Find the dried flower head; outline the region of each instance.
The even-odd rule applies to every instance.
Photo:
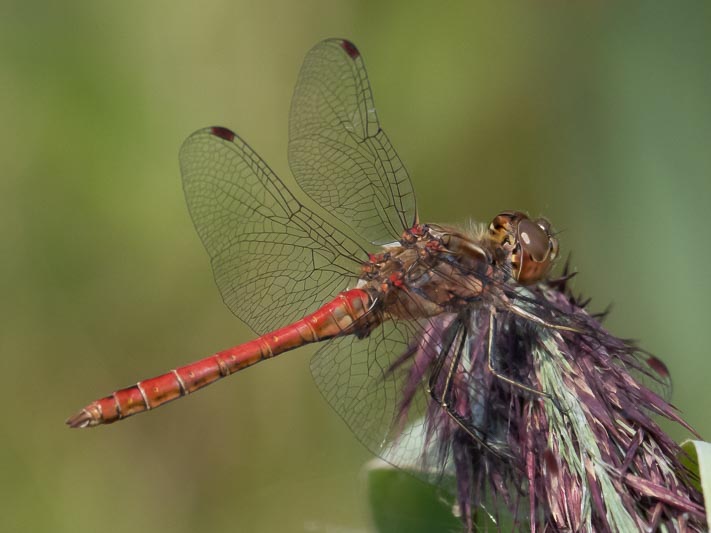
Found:
[[[458,508],[469,531],[484,521],[498,528],[547,531],[706,531],[706,514],[692,474],[681,464],[682,450],[653,419],[655,414],[675,422],[694,433],[665,398],[670,383],[667,369],[660,361],[636,347],[634,343],[615,337],[601,325],[602,315],[590,315],[582,302],[567,290],[568,270],[560,279],[528,288],[517,288],[516,303],[531,314],[552,321],[564,316],[572,330],[551,328],[511,313],[498,313],[494,322],[487,317],[488,310],[472,311],[467,324],[455,323],[461,317],[443,316],[429,322],[412,351],[400,414],[407,419],[418,385],[429,371],[430,388],[443,394],[461,419],[446,414],[436,402],[431,402],[422,420],[426,443],[421,459],[429,482],[441,470],[454,472],[454,482],[444,473],[436,480],[457,493]],[[456,367],[456,371],[432,373],[438,367]],[[428,339],[445,339],[435,344]]]

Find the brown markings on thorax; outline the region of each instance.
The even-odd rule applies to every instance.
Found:
[[[487,281],[497,274],[494,268],[492,242],[483,234],[479,238],[451,228],[435,226],[418,225],[404,233],[399,244],[385,247],[383,252],[371,255],[368,263],[364,264],[361,277],[365,287],[381,301],[383,312],[392,317],[411,319],[430,317],[445,312],[454,312],[483,297],[487,287]]]

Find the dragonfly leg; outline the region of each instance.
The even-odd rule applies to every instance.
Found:
[[[530,393],[544,398],[550,400],[557,409],[563,413],[569,411],[563,408],[558,399],[552,396],[551,394],[526,385],[507,376],[501,373],[494,368],[493,358],[494,344],[494,334],[496,327],[495,313],[492,310],[489,317],[489,330],[487,336],[487,362],[488,370],[497,378],[511,385],[526,391]]]
[[[446,358],[446,354],[450,351],[456,337],[456,333],[461,326],[461,322],[457,321],[450,326],[447,331],[447,335],[444,343],[440,351],[440,356],[437,360],[429,378],[427,391],[430,395],[438,403],[442,403],[436,398],[435,389]],[[451,332],[455,332],[452,335]]]
[[[495,313],[492,311],[489,316],[489,328],[487,336],[487,355],[488,369],[494,376],[503,381],[521,389],[536,395],[541,396],[547,399],[552,399],[550,394],[536,389],[519,382],[501,373],[494,368],[493,360],[494,344],[494,333],[496,329],[496,324]]]
[[[447,414],[473,441],[493,454],[499,456],[505,455],[502,451],[496,450],[486,441],[481,430],[475,427],[456,411],[450,403],[452,392],[452,388],[453,378],[459,365],[466,340],[466,335],[462,329],[457,328],[455,333],[447,342],[441,351],[441,355],[430,377],[429,382],[428,391],[431,397]],[[442,394],[438,395],[436,391],[436,387],[443,369],[446,357],[455,341],[458,336],[460,337],[460,345],[456,350],[448,369]]]
[[[547,328],[559,331],[565,331],[582,334],[586,332],[579,329],[569,326],[549,322],[511,303],[509,303],[504,307],[511,312],[528,320]]]

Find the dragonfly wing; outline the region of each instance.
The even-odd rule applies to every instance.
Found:
[[[356,243],[297,201],[264,161],[238,136],[225,128],[213,127],[197,131],[186,140],[180,151],[181,170],[188,207],[198,233],[210,257],[215,279],[224,301],[231,310],[259,334],[294,321],[313,311],[349,284],[356,277],[360,265],[366,254]]]
[[[465,410],[462,415],[472,427],[483,419],[478,410],[487,408],[481,403],[487,389],[480,376],[472,374],[468,364],[468,355],[455,359],[456,350],[464,346],[446,340],[461,339],[463,331],[458,325],[453,326],[453,314],[422,322],[389,320],[363,340],[352,336],[337,337],[325,345],[312,357],[311,371],[323,396],[367,448],[388,462],[451,492],[455,493],[455,467],[453,443],[459,438],[464,443],[463,432],[440,404],[450,368],[455,367],[459,402],[456,408]],[[486,438],[487,429],[482,427],[473,429]],[[433,399],[429,391],[430,385],[440,401]]]
[[[340,39],[330,39],[317,44],[307,55],[299,75],[292,102],[290,120],[289,163],[293,173],[303,190],[320,205],[327,209],[369,241],[380,244],[399,239],[404,229],[412,227],[416,219],[415,195],[407,172],[379,123],[363,59],[353,43]]]
[[[625,341],[625,344],[618,348],[617,356],[618,358],[618,363],[624,366],[636,382],[653,392],[666,402],[671,402],[673,389],[673,385],[669,371],[665,364],[659,359],[653,355],[639,348],[630,341]]]

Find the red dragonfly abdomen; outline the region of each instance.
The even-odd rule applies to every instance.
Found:
[[[352,289],[342,293],[313,313],[287,326],[261,336],[251,341],[217,353],[201,360],[176,369],[156,377],[141,381],[130,387],[119,390],[108,396],[93,402],[66,421],[73,429],[111,423],[144,411],[152,409],[193,392],[249,366],[306,344],[328,339],[343,334],[356,332],[351,326],[368,313],[372,299],[363,289]]]

